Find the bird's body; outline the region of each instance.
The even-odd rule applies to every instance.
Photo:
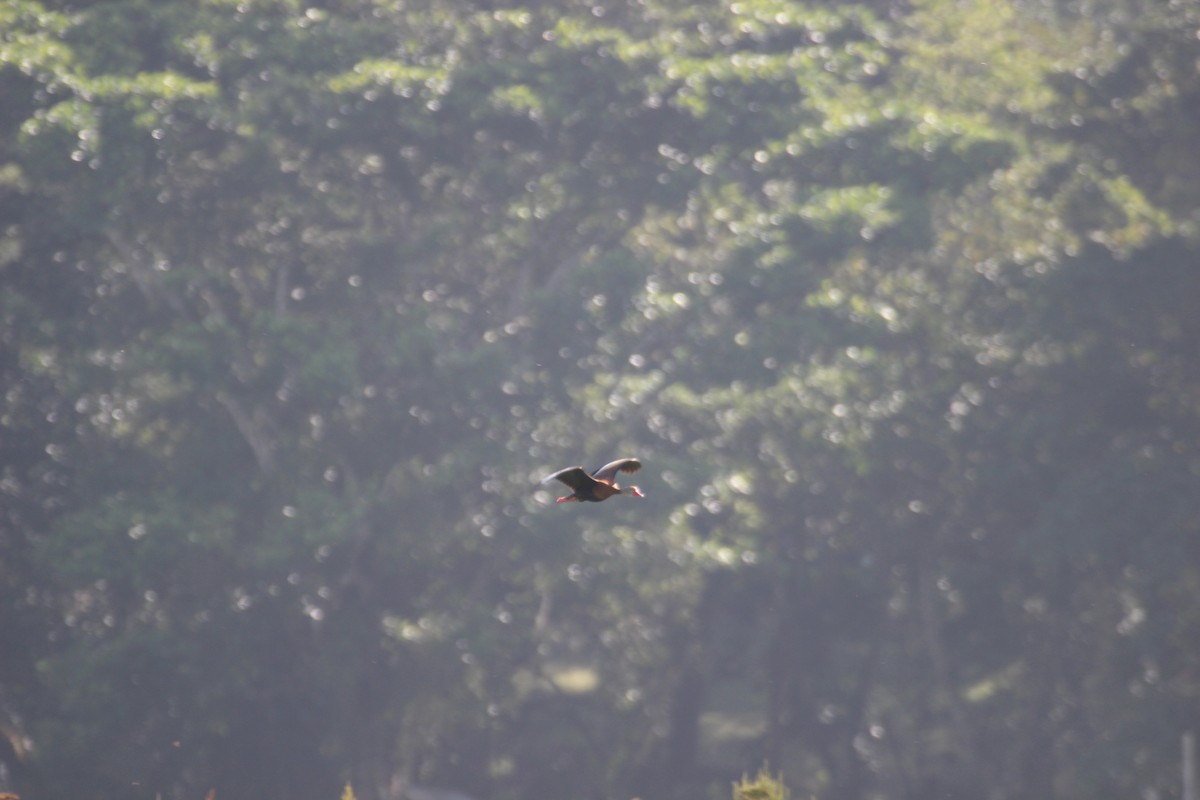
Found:
[[[622,494],[638,497],[645,497],[638,486],[622,488],[616,482],[617,473],[621,472],[632,473],[638,471],[642,465],[636,458],[623,458],[608,463],[590,474],[581,466],[569,467],[555,472],[543,479],[542,484],[554,480],[560,481],[573,490],[572,494],[557,498],[557,503],[570,502],[600,502],[612,496]]]

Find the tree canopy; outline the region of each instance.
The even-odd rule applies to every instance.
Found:
[[[1200,714],[1200,168],[1194,144],[1200,106],[1200,3],[1195,0],[859,0],[604,0],[525,5],[477,0],[9,0],[0,6],[0,781],[34,797],[255,798],[396,798],[412,785],[442,785],[488,800],[724,797],[735,777],[768,762],[800,796],[825,799],[1178,797],[1178,740]],[[645,499],[559,507],[537,478],[561,466],[638,455]]]

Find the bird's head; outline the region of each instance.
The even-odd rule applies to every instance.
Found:
[[[640,498],[644,498],[645,496],[638,486],[629,486],[623,490],[623,493],[632,495],[632,496]]]

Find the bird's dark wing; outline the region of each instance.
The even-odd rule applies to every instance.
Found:
[[[575,490],[589,485],[595,483],[594,479],[580,466],[575,466],[562,469],[549,475],[542,479],[541,483],[547,483],[553,480],[558,480]]]
[[[592,473],[592,477],[598,481],[610,484],[614,483],[617,473],[620,472],[632,473],[638,471],[642,466],[639,460],[635,458],[622,458],[609,463]]]

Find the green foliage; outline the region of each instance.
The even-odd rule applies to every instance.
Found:
[[[762,767],[752,781],[746,774],[733,787],[733,800],[788,800],[790,795],[781,777],[772,776],[766,767]]]
[[[296,0],[73,4],[15,1],[0,7],[0,554],[0,726],[32,737],[35,757],[14,769],[23,795],[231,797],[374,797],[408,781],[493,797],[708,797],[765,756],[782,771],[735,784],[735,798],[825,797],[961,796],[987,786],[1003,797],[1172,795],[1177,732],[1195,715],[1200,454],[1195,134],[1198,11],[1192,2],[812,4],[765,0],[486,7],[456,0],[306,4]],[[647,500],[565,508],[535,480],[555,466],[639,454]]]

